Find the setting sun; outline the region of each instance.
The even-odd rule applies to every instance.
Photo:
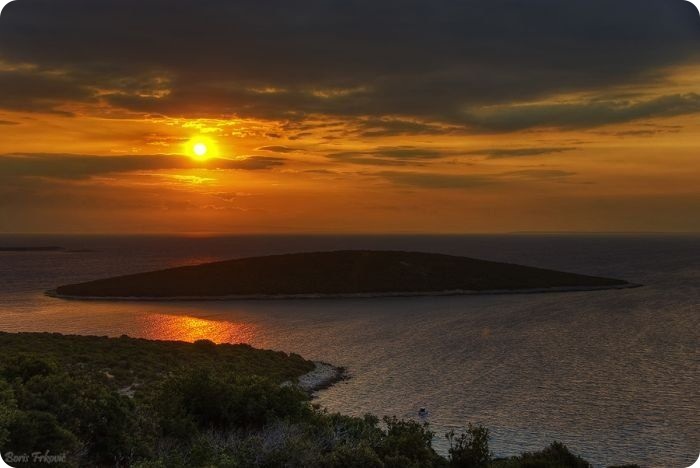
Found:
[[[190,139],[185,145],[185,153],[192,158],[198,160],[205,160],[217,156],[217,147],[215,142],[211,138],[198,136]]]
[[[195,144],[193,150],[196,155],[201,157],[206,155],[207,151],[207,147],[206,145],[202,143],[197,143],[199,144]]]

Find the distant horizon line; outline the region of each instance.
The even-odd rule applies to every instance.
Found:
[[[105,236],[142,237],[156,236],[171,237],[222,237],[287,236],[349,237],[390,236],[431,236],[440,237],[506,235],[700,235],[700,231],[542,231],[524,230],[522,231],[491,231],[469,232],[348,232],[300,232],[296,231],[284,232],[224,232],[214,231],[192,232],[120,232],[116,233],[100,232],[0,232],[0,236],[90,236],[101,237]]]

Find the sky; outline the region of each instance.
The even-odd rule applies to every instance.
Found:
[[[0,15],[0,233],[474,233],[536,231],[557,232],[700,232],[700,14],[685,0],[299,0],[177,0],[15,0]],[[195,145],[206,146],[206,155],[196,155]]]

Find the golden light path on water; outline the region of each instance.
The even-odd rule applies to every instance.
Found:
[[[82,334],[118,336],[122,334],[138,338],[194,342],[201,339],[207,339],[217,343],[245,343],[260,346],[271,345],[264,337],[265,333],[260,325],[244,316],[243,320],[217,313],[217,309],[207,310],[213,306],[198,307],[186,302],[161,303],[90,301],[58,301],[40,294],[36,294],[29,298],[17,311],[3,311],[3,318],[23,325],[19,327],[5,326],[2,331],[13,331],[42,332],[47,330],[67,334]],[[26,310],[34,310],[32,320],[27,321]],[[113,329],[120,329],[118,333],[111,331]]]
[[[189,316],[183,316],[155,313],[136,316],[136,322],[141,336],[151,339],[162,340],[172,340],[193,342],[202,339],[207,339],[217,343],[250,343],[256,335],[256,326],[249,324],[229,321],[213,320]]]

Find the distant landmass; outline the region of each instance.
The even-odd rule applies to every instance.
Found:
[[[394,251],[356,251],[355,250],[288,254],[245,258],[122,276],[59,287],[47,294],[67,298],[181,299],[264,298],[415,295],[432,295],[556,291],[567,290],[619,288],[635,286],[625,281],[441,254]]]
[[[0,252],[55,252],[78,253],[84,253],[95,252],[90,249],[67,249],[63,247],[55,246],[14,246],[8,247],[0,246]]]
[[[6,247],[0,246],[0,252],[45,252],[62,251],[66,249],[56,246],[28,246],[10,247]]]

